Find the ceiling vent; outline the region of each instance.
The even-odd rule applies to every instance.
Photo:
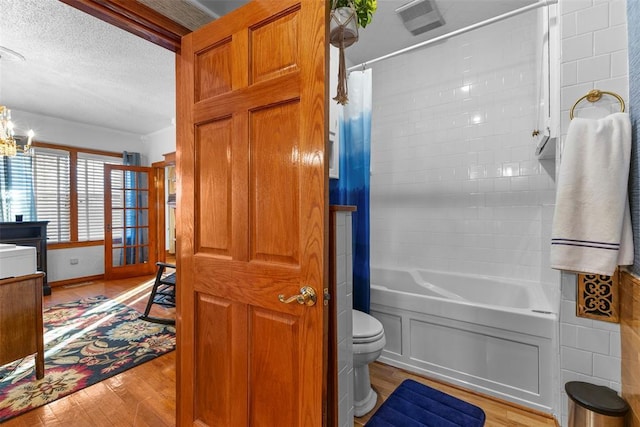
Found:
[[[439,27],[444,25],[445,22],[437,7],[435,0],[414,0],[394,10],[401,18],[406,28],[414,35],[418,35]]]

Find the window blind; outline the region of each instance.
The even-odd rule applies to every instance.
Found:
[[[33,178],[37,221],[49,221],[47,228],[47,236],[50,243],[70,241],[71,216],[70,211],[70,156],[68,151],[40,148],[34,148],[33,165]]]
[[[79,151],[53,148],[35,147],[30,157],[20,153],[13,157],[0,157],[0,221],[13,221],[16,215],[23,215],[23,221],[48,221],[47,235],[49,243],[70,242],[77,229],[77,241],[104,240],[104,164],[123,164],[121,157],[100,155]],[[71,198],[77,195],[77,215],[71,212],[73,205]],[[76,172],[76,181],[71,183],[72,167]],[[72,221],[72,217],[77,217],[77,223]],[[123,183],[115,183],[120,189]]]
[[[122,164],[122,159],[109,156],[103,156],[79,152],[77,162],[77,184],[78,206],[78,241],[99,240],[104,240],[104,164]]]

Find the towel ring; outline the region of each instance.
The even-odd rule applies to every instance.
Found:
[[[594,103],[600,100],[604,94],[610,95],[616,98],[619,102],[621,106],[620,112],[625,112],[625,102],[621,96],[613,92],[606,91],[602,91],[597,89],[593,89],[583,96],[577,100],[573,106],[570,111],[570,119],[574,119],[574,111],[577,106],[581,101],[585,99],[590,102]]]

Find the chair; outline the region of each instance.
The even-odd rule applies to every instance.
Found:
[[[175,307],[175,296],[176,278],[175,265],[161,262],[157,262],[158,269],[153,287],[144,313],[139,318],[146,321],[163,324],[174,325],[175,319],[155,317],[149,315],[153,305],[155,304],[166,307]],[[175,270],[171,273],[167,274],[165,271],[168,268]]]

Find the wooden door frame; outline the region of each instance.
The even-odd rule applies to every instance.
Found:
[[[176,160],[176,152],[163,154],[164,160],[152,163],[154,179],[154,190],[156,194],[157,217],[156,237],[157,241],[156,247],[157,261],[162,262],[166,262],[166,211],[166,200],[165,196],[166,188],[166,167],[171,166],[175,166]]]
[[[166,205],[165,194],[165,168],[166,166],[164,161],[152,163],[154,182],[153,190],[156,195],[156,214],[157,224],[155,232],[156,238],[156,258],[158,262],[166,262],[166,235],[165,230],[166,226],[165,203]]]
[[[144,4],[129,0],[58,0],[99,19],[138,36],[155,44],[174,52],[179,52],[182,37],[192,31],[177,23]]]

